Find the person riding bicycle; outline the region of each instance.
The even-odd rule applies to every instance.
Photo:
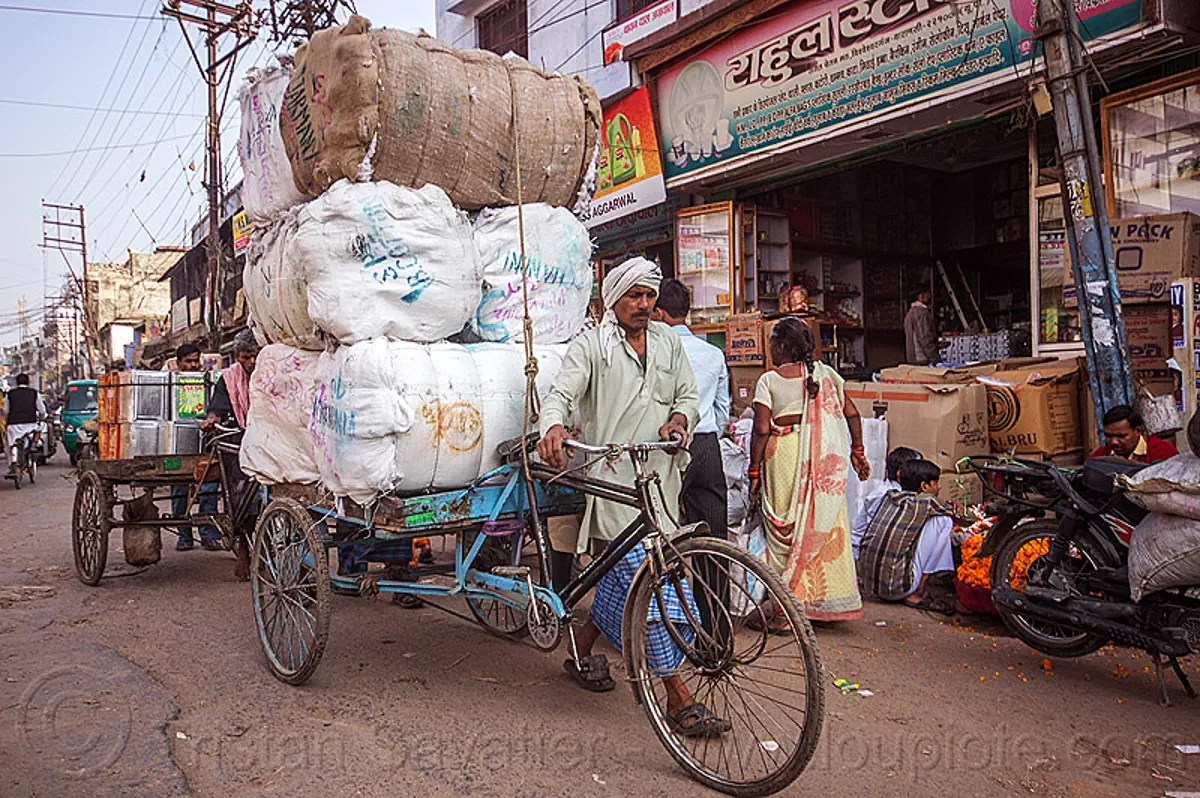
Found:
[[[47,409],[40,392],[29,387],[30,381],[28,374],[21,373],[16,378],[16,387],[9,391],[5,398],[4,408],[7,425],[7,437],[6,444],[9,455],[9,473],[14,473],[17,465],[17,443],[24,437],[32,433],[35,441],[40,434],[41,423],[47,416]]]
[[[542,404],[539,455],[551,468],[565,468],[564,441],[570,437],[566,425],[577,411],[583,436],[592,443],[640,442],[652,439],[679,440],[681,448],[676,454],[652,453],[647,469],[660,475],[665,505],[656,509],[663,520],[676,516],[689,435],[699,419],[699,390],[680,337],[665,324],[650,319],[663,277],[658,265],[643,258],[632,258],[617,266],[605,278],[601,290],[605,313],[599,326],[578,336],[568,349],[561,369]],[[614,688],[605,656],[591,652],[601,633],[620,650],[622,617],[632,579],[647,555],[639,545],[605,575],[596,586],[590,619],[576,637],[577,659],[568,659],[563,665],[580,686],[596,693]],[[668,722],[679,735],[711,737],[729,731],[731,725],[693,698],[681,678],[670,674],[683,657],[662,620],[652,620],[648,650],[653,671],[665,677]],[[638,509],[589,496],[577,546],[578,553],[588,553],[591,541],[610,542],[640,516]],[[693,600],[672,590],[663,595],[671,622],[678,624],[686,618],[681,603]],[[611,462],[604,479],[634,484],[633,465],[626,461]]]

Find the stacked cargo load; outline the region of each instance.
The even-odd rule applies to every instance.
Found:
[[[520,58],[453,49],[431,38],[372,28],[357,15],[347,25],[316,33],[287,66],[254,74],[242,93],[242,156],[258,225],[246,261],[244,284],[253,329],[265,345],[251,380],[251,406],[240,462],[263,483],[319,483],[333,494],[366,503],[383,494],[463,487],[498,467],[497,444],[522,434],[525,390],[525,309],[527,300],[542,393],[558,372],[568,342],[584,328],[592,287],[591,240],[572,210],[587,205],[593,190],[600,107],[594,90],[578,78],[543,73]],[[519,138],[522,207],[518,213],[515,166]],[[288,161],[291,182],[284,186],[282,161]]]

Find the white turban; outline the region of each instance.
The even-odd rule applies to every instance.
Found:
[[[599,326],[601,349],[606,365],[610,363],[612,350],[621,337],[621,329],[613,308],[618,300],[635,287],[644,286],[658,292],[663,278],[660,267],[655,263],[645,258],[636,257],[625,261],[610,271],[603,280],[601,292],[605,313]]]

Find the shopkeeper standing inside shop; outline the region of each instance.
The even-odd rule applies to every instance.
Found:
[[[932,298],[930,287],[924,286],[919,289],[915,300],[910,307],[904,321],[904,327],[906,342],[906,362],[913,365],[930,365],[938,361],[939,349],[935,320],[931,306]]]

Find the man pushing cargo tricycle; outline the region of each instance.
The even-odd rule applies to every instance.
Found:
[[[182,536],[194,526],[217,528],[220,549],[232,551],[236,557],[235,577],[248,580],[250,559],[248,541],[257,516],[259,486],[239,466],[240,443],[249,410],[249,384],[259,346],[248,329],[234,338],[235,362],[223,371],[209,397],[209,376],[199,372],[114,372],[101,379],[99,394],[99,459],[80,462],[72,522],[72,542],[77,574],[86,585],[97,585],[106,569],[109,532],[121,528],[124,557],[129,565],[146,566],[160,561],[163,530]],[[216,482],[225,507],[222,513],[210,505],[199,507],[203,485]],[[163,515],[156,504],[169,501],[172,512]]]

